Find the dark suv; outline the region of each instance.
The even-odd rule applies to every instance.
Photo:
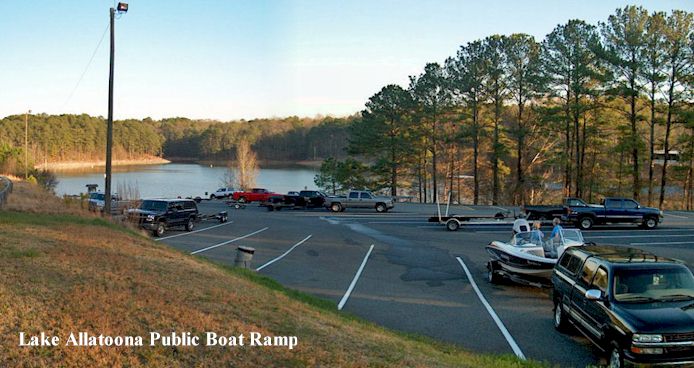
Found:
[[[193,231],[195,224],[199,219],[199,214],[197,206],[194,200],[180,199],[150,199],[143,200],[138,208],[129,211],[129,216],[133,222],[137,222],[140,227],[153,232],[154,236],[162,236],[168,228],[182,226],[188,231]]]
[[[629,364],[662,365],[660,364],[694,366],[694,277],[688,267],[678,261],[660,257],[638,249],[612,246],[587,246],[570,248],[559,259],[552,276],[554,308],[554,325],[559,330],[564,330],[569,325],[573,325],[599,348],[609,354],[610,366],[619,367]]]

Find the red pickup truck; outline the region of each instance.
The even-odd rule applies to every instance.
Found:
[[[232,198],[237,201],[241,203],[254,202],[263,202],[267,201],[271,197],[279,194],[272,192],[262,188],[254,188],[250,191],[236,192],[233,193]]]

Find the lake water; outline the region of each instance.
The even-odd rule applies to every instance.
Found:
[[[226,167],[212,167],[195,164],[188,164],[170,163],[172,164],[137,166],[113,167],[112,192],[118,191],[119,185],[136,187],[142,198],[165,197],[186,197],[205,196],[205,192],[211,193],[223,185],[223,179],[227,171]],[[275,168],[269,169],[261,168],[256,179],[256,186],[280,193],[299,190],[306,188],[315,190],[316,186],[313,181],[317,171],[309,168]],[[104,191],[104,168],[100,167],[92,170],[56,172],[59,182],[55,190],[58,195],[83,193],[87,191],[86,184],[99,184],[98,190]]]

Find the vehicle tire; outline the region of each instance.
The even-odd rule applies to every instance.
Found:
[[[240,197],[238,200],[239,203],[246,203],[246,198],[244,197]]]
[[[496,271],[496,267],[495,267],[493,262],[489,261],[487,265],[488,272],[487,273],[488,282],[492,284],[497,284],[501,283],[501,275],[499,275]]]
[[[153,231],[155,237],[159,237],[163,236],[166,231],[166,227],[164,222],[160,222],[159,224],[158,222],[157,228]]]
[[[658,221],[656,218],[649,216],[644,219],[642,226],[647,229],[653,229],[657,227],[658,225]]]
[[[459,229],[460,225],[460,224],[457,220],[453,219],[449,219],[446,223],[446,229],[449,231],[456,231]]]
[[[612,344],[612,349],[610,350],[610,354],[608,358],[608,367],[613,368],[620,368],[624,367],[624,359],[622,351],[619,347],[617,343],[613,342]]]
[[[195,222],[193,217],[192,217],[190,218],[189,218],[185,226],[185,230],[189,232],[193,230],[195,226]]]
[[[566,314],[563,312],[563,308],[561,303],[559,300],[555,300],[554,307],[554,311],[553,324],[556,330],[563,332],[567,330],[569,324],[566,318]]]
[[[592,228],[594,224],[594,220],[590,217],[586,216],[579,219],[577,223],[578,227],[582,230],[588,230]]]
[[[330,208],[332,212],[341,212],[343,210],[341,204],[339,203],[333,203]]]
[[[215,198],[216,200],[216,195],[212,194],[210,195],[210,199],[214,200]]]
[[[382,203],[377,203],[375,207],[376,211],[380,213],[383,213],[387,211],[387,207]]]

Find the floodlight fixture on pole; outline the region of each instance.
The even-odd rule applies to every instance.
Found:
[[[109,14],[110,18],[110,57],[109,80],[108,103],[107,133],[106,146],[105,179],[104,208],[104,215],[111,215],[111,197],[112,162],[113,128],[113,95],[114,73],[115,36],[115,13],[123,14],[128,11],[128,3],[118,3],[117,8],[110,8]]]

